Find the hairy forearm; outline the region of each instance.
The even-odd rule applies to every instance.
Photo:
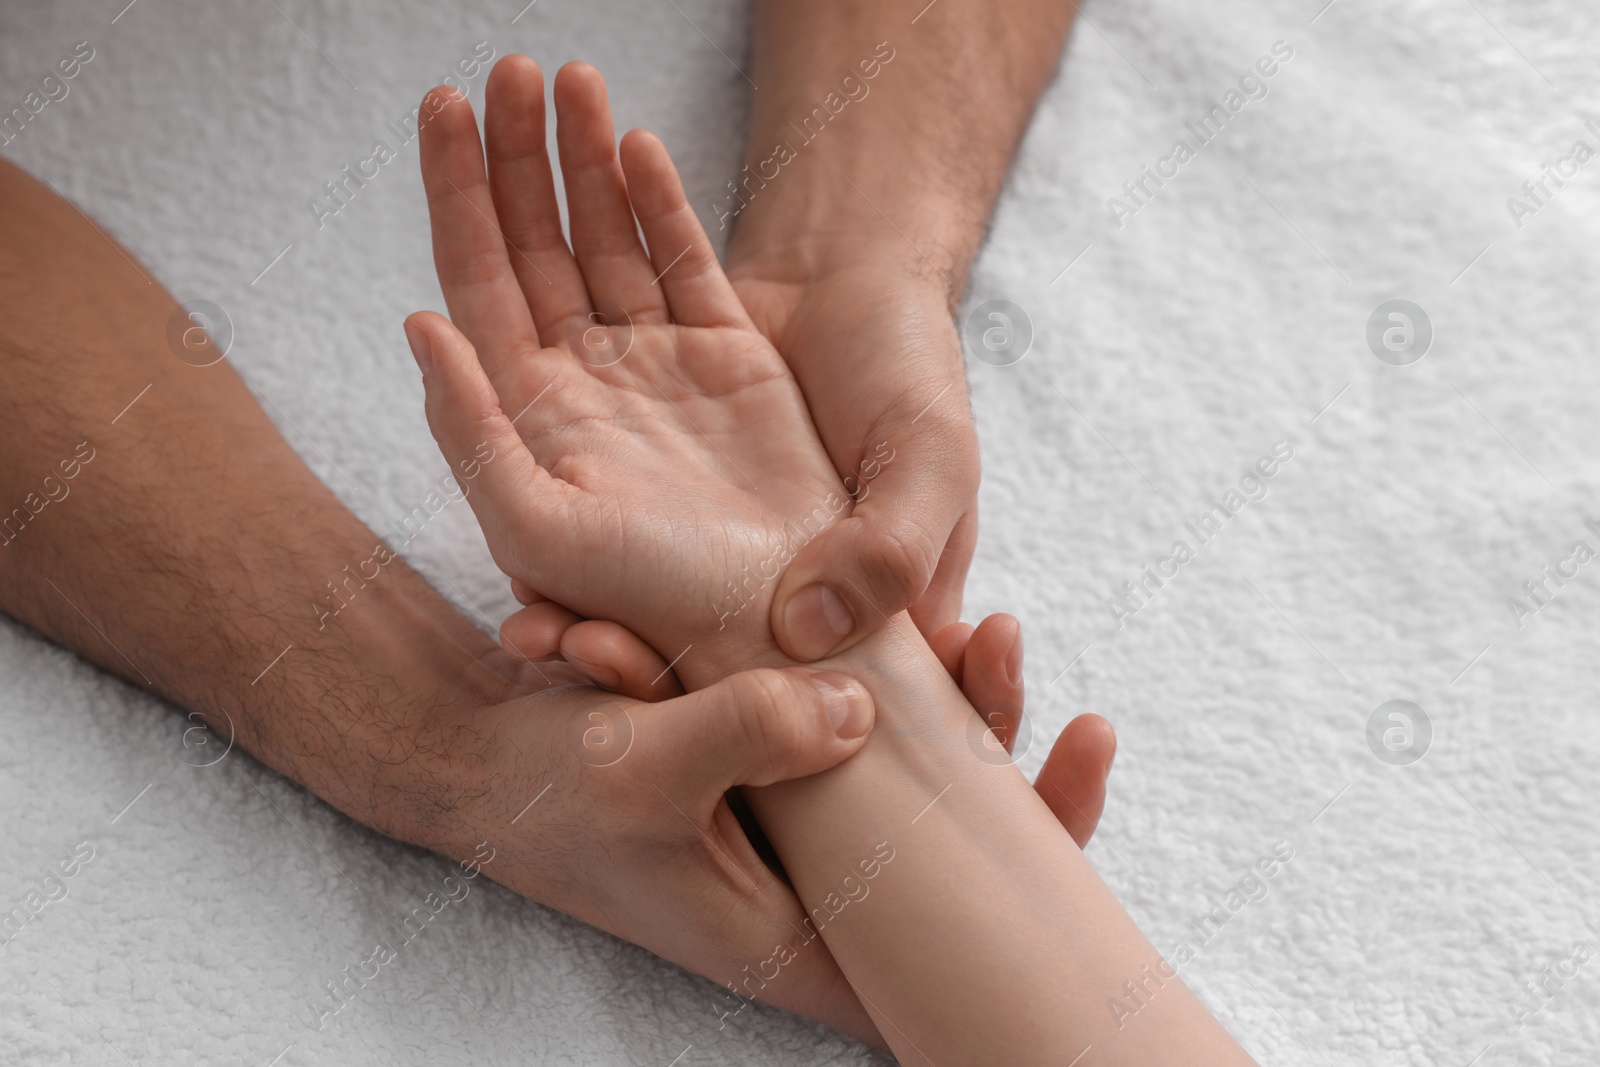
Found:
[[[744,168],[718,208],[719,220],[735,229],[729,252],[730,274],[793,283],[869,258],[947,291],[950,303],[958,299],[1007,169],[1039,95],[1053,75],[1076,7],[1066,0],[1023,0],[998,9],[982,0],[903,0],[883,2],[756,0],[750,75],[755,84]]]
[[[199,368],[177,357],[168,338],[174,300],[71,206],[13,167],[0,169],[0,379],[0,528],[0,609],[133,683],[202,714],[212,729],[363,821],[392,834],[415,837],[439,805],[417,760],[406,766],[419,777],[401,789],[396,779],[416,732],[404,729],[446,703],[497,693],[506,682],[482,663],[497,650],[396,558],[374,571],[378,540],[310,472],[278,433],[226,360]]]

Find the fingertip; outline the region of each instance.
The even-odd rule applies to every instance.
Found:
[[[863,740],[875,722],[875,705],[865,686],[852,678],[837,671],[808,672],[807,679],[819,695],[824,713],[831,728],[838,737],[847,741]]]
[[[984,618],[974,630],[968,646],[967,657],[969,663],[980,663],[999,680],[1012,687],[1019,687],[1021,682],[1022,648],[1021,624],[1015,617],[1005,613],[995,613]]]
[[[454,327],[446,317],[434,311],[425,310],[412,313],[403,322],[408,335],[414,331],[426,335],[430,341],[441,339],[454,331]]]
[[[1103,781],[1107,779],[1114,761],[1118,745],[1115,729],[1107,719],[1095,713],[1084,713],[1074,718],[1063,731],[1063,736],[1070,738],[1069,747],[1075,755],[1075,760],[1081,768],[1092,771]]]
[[[510,53],[499,60],[492,67],[488,83],[491,87],[499,83],[516,84],[531,76],[542,80],[542,70],[538,63],[529,56],[521,53]]]
[[[563,635],[567,629],[579,621],[579,617],[556,604],[546,601],[538,601],[514,613],[501,624],[500,633],[502,646],[512,656],[533,662],[544,662],[555,658],[559,653]]]
[[[424,377],[430,399],[434,398],[446,384],[433,375],[434,368],[442,369],[452,391],[459,386],[462,360],[470,360],[474,368],[478,365],[475,349],[447,317],[431,311],[420,311],[409,316],[404,323],[405,334]]]
[[[813,662],[823,658],[844,645],[857,629],[856,616],[843,596],[831,586],[815,581],[797,590],[784,601],[774,603],[774,633],[781,646],[794,658],[802,662]]]
[[[504,57],[493,66],[485,87],[486,113],[486,125],[500,125],[495,117],[509,115],[513,121],[521,119],[525,110],[542,104],[544,87],[542,70],[534,60],[523,54],[512,54]]]
[[[606,84],[603,75],[594,65],[582,60],[574,60],[562,65],[559,69],[555,78],[554,87],[558,103],[571,102],[585,95],[605,92]]]
[[[902,515],[873,517],[857,513],[842,518],[801,548],[781,581],[773,612],[775,636],[790,654],[807,663],[848,648],[914,602],[925,591],[937,565],[938,549],[917,521]]]
[[[629,189],[630,197],[643,212],[651,217],[664,214],[676,207],[680,196],[675,195],[679,187],[675,167],[663,142],[647,129],[635,128],[623,135],[618,146],[619,157]]]
[[[439,84],[430,88],[422,97],[421,104],[423,113],[430,116],[439,114],[458,103],[465,103],[470,112],[470,103],[464,93],[454,86]]]
[[[621,149],[626,152],[637,153],[652,153],[665,150],[664,144],[660,138],[647,129],[641,127],[637,127],[627,131],[620,140]]]
[[[437,85],[424,94],[417,114],[417,127],[425,148],[429,150],[451,143],[463,137],[469,130],[474,139],[477,134],[476,119],[472,105],[466,94],[453,86]],[[423,159],[427,161],[429,157],[425,152]]]
[[[1115,749],[1115,736],[1108,721],[1090,713],[1076,717],[1060,735],[1048,756],[1036,782],[1036,790],[1080,848],[1086,847],[1097,829],[1107,797],[1106,783]]]
[[[403,330],[412,354],[421,374],[426,378],[432,367],[432,350],[431,343],[426,333],[408,318],[403,325]]]
[[[600,683],[635,699],[655,702],[682,694],[683,689],[668,663],[649,645],[627,628],[607,620],[581,620],[566,628],[560,637],[560,655]]]

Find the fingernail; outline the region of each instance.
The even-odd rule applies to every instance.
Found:
[[[821,695],[830,725],[842,739],[855,739],[866,733],[871,723],[871,699],[860,685],[845,675],[830,672],[813,674],[810,679]]]
[[[426,335],[409,323],[405,323],[404,330],[414,358],[422,374],[426,375],[431,369],[432,360],[430,347]]]
[[[1004,666],[1009,683],[1013,686],[1020,685],[1022,680],[1023,658],[1023,638],[1020,624],[1013,641],[1005,657]]]
[[[789,640],[799,658],[810,661],[825,656],[854,630],[855,621],[848,606],[839,595],[826,585],[814,584],[804,588],[791,599],[785,610],[784,621]]]

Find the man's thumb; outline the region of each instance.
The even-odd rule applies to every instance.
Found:
[[[775,595],[770,622],[774,637],[789,657],[809,663],[844,649],[920,598],[934,576],[943,547],[924,525],[905,515],[861,509],[827,529],[805,546],[786,569]]]
[[[876,713],[871,698],[860,683],[842,674],[794,668],[752,670],[736,674],[700,691],[652,706],[656,727],[665,730],[663,759],[673,765],[680,782],[721,792],[735,785],[761,785],[808,776],[831,768],[862,748]]]

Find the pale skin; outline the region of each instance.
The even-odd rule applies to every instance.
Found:
[[[584,618],[615,620],[671,660],[690,693],[749,667],[794,669],[767,623],[776,593],[770,582],[745,587],[760,610],[727,616],[706,593],[752,571],[766,579],[773,559],[798,566],[794,545],[821,539],[795,533],[819,513],[830,527],[853,505],[788,365],[757,328],[718,263],[659,140],[636,130],[615,144],[603,82],[594,68],[572,63],[559,74],[554,93],[572,242],[563,237],[544,140],[543,80],[533,63],[517,56],[497,66],[488,93],[488,169],[469,104],[434,93],[421,147],[438,271],[453,321],[426,311],[407,319],[406,331],[425,381],[430,428],[452,463],[489,442],[496,455],[469,499],[504,572]],[[1061,1063],[1092,1047],[1096,1064],[1253,1062],[1174,975],[1126,1027],[1107,1010],[1107,1001],[1162,960],[1090,867],[1045,802],[1007,760],[989,758],[985,728],[908,616],[900,613],[819,666],[859,680],[878,714],[874,735],[837,767],[808,777],[743,791],[792,879],[803,912],[755,961],[780,959],[780,973],[749,991],[771,993],[824,943],[887,1045],[904,1062]],[[870,901],[836,908],[836,888],[870,856],[880,859]]]
[[[777,644],[797,661],[810,661],[846,647],[904,609],[929,638],[956,619],[977,535],[978,451],[953,315],[1010,163],[1039,95],[1054,75],[1077,5],[1059,0],[1018,0],[999,10],[981,0],[854,3],[850,0],[754,0],[749,77],[754,84],[743,168],[704,213],[730,232],[728,274],[754,325],[784,357],[811,406],[818,434],[840,478],[858,471],[879,440],[899,442],[899,459],[874,480],[872,495],[805,549],[784,573],[769,611]],[[510,633],[542,647],[558,622],[577,622],[577,616],[550,605],[525,616],[543,634]],[[796,127],[820,107],[825,121],[803,130]]]
[[[374,830],[463,860],[495,850],[484,872],[522,894],[590,921],[721,983],[770,953],[774,934],[802,911],[793,891],[762,863],[723,799],[729,786],[814,774],[859,750],[873,708],[847,676],[792,670],[742,672],[690,695],[651,704],[639,700],[682,690],[673,677],[651,684],[660,669],[559,634],[608,671],[607,693],[562,663],[531,666],[507,654],[396,558],[324,627],[318,621],[329,587],[372,558],[379,539],[322,485],[283,439],[227,360],[193,367],[169,348],[168,326],[177,304],[141,265],[72,206],[13,166],[0,165],[0,522],[0,610],[136,685],[203,715],[216,733]],[[1021,715],[1020,638],[1014,619],[995,615],[974,630],[958,624],[939,633],[934,644],[974,705],[998,725]],[[1100,813],[1113,744],[1104,719],[1082,716],[1055,747],[1038,785],[1072,834],[1086,842]],[[874,1041],[882,1040],[827,952],[812,952],[760,998]],[[575,757],[570,724],[626,710],[636,730],[628,776],[601,773]],[[842,735],[827,714],[840,687],[869,718]],[[62,467],[86,441],[94,455],[68,478]],[[523,819],[511,821],[548,784],[552,787]]]

